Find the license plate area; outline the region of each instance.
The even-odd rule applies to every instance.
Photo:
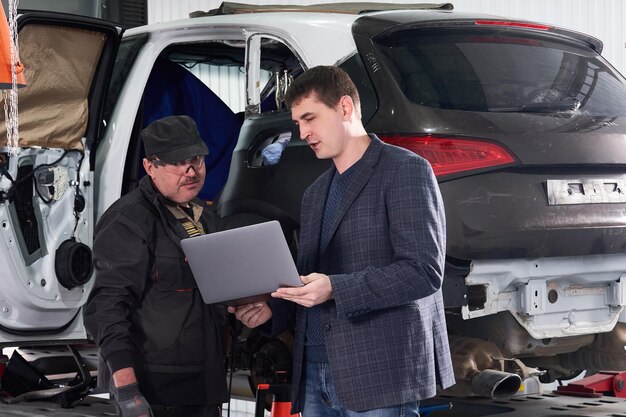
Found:
[[[626,180],[622,179],[549,179],[547,182],[548,205],[586,204],[605,203],[622,203],[626,202]]]

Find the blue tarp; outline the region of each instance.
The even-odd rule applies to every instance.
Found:
[[[206,159],[207,172],[204,186],[199,194],[199,198],[212,201],[223,187],[227,179],[233,150],[236,144],[241,126],[243,122],[243,115],[233,113],[227,105],[203,83],[186,69],[175,63],[165,60],[158,60],[155,65],[149,78],[144,95],[143,127],[160,118],[172,115],[188,115],[194,119],[199,131],[209,150],[209,154]]]

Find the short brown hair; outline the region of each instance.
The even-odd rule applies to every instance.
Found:
[[[337,105],[342,97],[346,95],[351,97],[357,109],[360,109],[360,100],[358,91],[354,83],[345,71],[335,66],[316,66],[306,71],[291,84],[285,96],[285,101],[288,107],[298,103],[303,99],[315,93],[321,102],[331,108]]]

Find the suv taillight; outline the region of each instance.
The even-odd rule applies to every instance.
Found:
[[[463,139],[446,137],[422,136],[394,135],[392,136],[380,136],[383,141],[412,151],[429,161],[436,176],[458,173],[479,169],[509,164],[516,160],[502,147],[492,143],[476,140]]]

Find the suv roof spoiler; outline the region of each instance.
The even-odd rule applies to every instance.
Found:
[[[336,3],[305,5],[260,5],[229,2],[223,2],[218,8],[207,11],[209,12],[199,11],[192,12],[189,16],[193,18],[196,17],[220,15],[242,14],[247,13],[280,12],[319,12],[326,13],[330,12],[348,14],[360,14],[370,12],[394,10],[453,10],[453,3],[415,3],[409,4],[393,3],[371,2],[343,3]]]

